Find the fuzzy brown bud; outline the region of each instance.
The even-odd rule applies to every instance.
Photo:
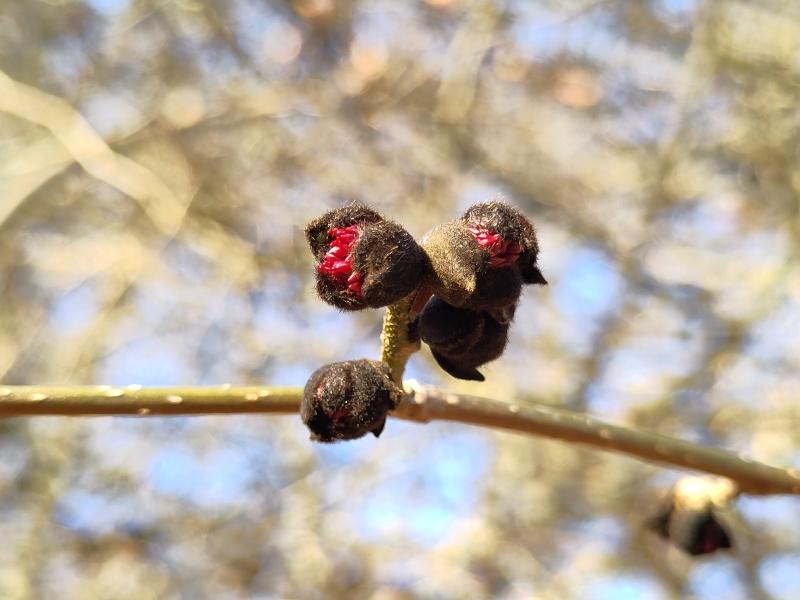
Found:
[[[323,442],[357,439],[370,432],[378,437],[384,428],[387,413],[397,407],[403,396],[402,390],[392,379],[389,367],[384,362],[361,359],[328,364],[316,370],[309,379],[305,387],[300,410],[302,420],[310,430],[312,440]]]
[[[418,327],[420,338],[428,344],[437,363],[447,372],[456,378],[477,381],[484,381],[484,377],[476,368],[499,357],[504,350],[508,339],[508,332],[515,305],[491,311],[476,311],[452,306],[435,296],[428,303],[420,316]]]
[[[368,307],[377,308],[393,304],[410,293],[419,285],[427,269],[428,259],[424,252],[409,233],[399,225],[387,220],[367,206],[353,204],[327,212],[310,223],[306,229],[306,236],[317,263],[317,292],[325,302],[345,310],[358,310]]]
[[[493,201],[471,206],[462,218],[442,224],[428,233],[422,243],[430,261],[429,283],[435,294],[451,305],[475,310],[492,309],[517,303],[523,283],[546,284],[545,280],[536,264],[539,249],[533,226],[519,211],[500,201]]]
[[[471,226],[493,231],[503,239],[513,241],[519,244],[520,250],[516,263],[525,284],[533,284],[546,285],[547,282],[536,264],[539,252],[538,242],[533,224],[518,210],[504,202],[497,200],[472,205],[464,214],[463,220]]]

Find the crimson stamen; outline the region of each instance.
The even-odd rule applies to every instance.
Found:
[[[468,228],[473,235],[480,246],[488,252],[490,256],[489,263],[489,268],[503,268],[511,265],[518,259],[523,249],[517,241],[506,241],[497,233],[477,225],[469,225]]]
[[[331,239],[329,248],[322,260],[316,267],[318,272],[334,280],[360,298],[362,293],[363,274],[353,271],[351,254],[358,239],[358,225],[354,224],[343,228],[332,228],[328,230],[328,235]]]

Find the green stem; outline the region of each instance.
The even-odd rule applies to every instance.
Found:
[[[399,302],[388,307],[384,317],[381,338],[381,353],[380,360],[388,364],[392,372],[392,376],[396,383],[401,384],[405,366],[410,356],[419,349],[420,345],[419,341],[410,341],[409,334],[410,312],[417,294],[414,292]]]

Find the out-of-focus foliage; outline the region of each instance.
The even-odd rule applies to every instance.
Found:
[[[773,464],[800,467],[800,12],[796,0],[543,0],[402,2],[354,0],[2,0],[0,11],[0,378],[4,383],[218,384],[260,382],[300,385],[320,363],[377,356],[380,313],[338,314],[314,298],[311,260],[301,233],[308,219],[347,199],[363,200],[403,223],[417,236],[475,202],[500,193],[537,221],[548,288],[525,292],[506,355],[488,368],[486,384],[464,384],[446,378],[424,352],[411,359],[410,377],[501,399],[545,401],[733,450]],[[0,596],[4,598],[647,598],[800,598],[800,503],[792,498],[741,501],[733,554],[692,562],[641,529],[655,490],[677,476],[656,467],[546,441],[458,426],[389,423],[382,437],[333,446],[312,445],[298,418],[13,419],[0,424]]]

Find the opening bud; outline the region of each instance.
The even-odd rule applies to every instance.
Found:
[[[527,283],[547,284],[536,264],[539,250],[533,225],[518,211],[505,203],[496,200],[471,206],[462,218],[440,225],[428,233],[422,243],[431,263],[430,284],[435,294],[453,306],[478,310],[495,308],[515,304],[519,297],[522,285]]]
[[[305,230],[307,241],[316,260],[317,292],[324,301],[343,310],[359,310],[367,307],[378,308],[394,303],[410,293],[419,285],[428,266],[427,256],[409,233],[398,224],[386,220],[371,208],[357,203],[327,212],[310,223]]]

